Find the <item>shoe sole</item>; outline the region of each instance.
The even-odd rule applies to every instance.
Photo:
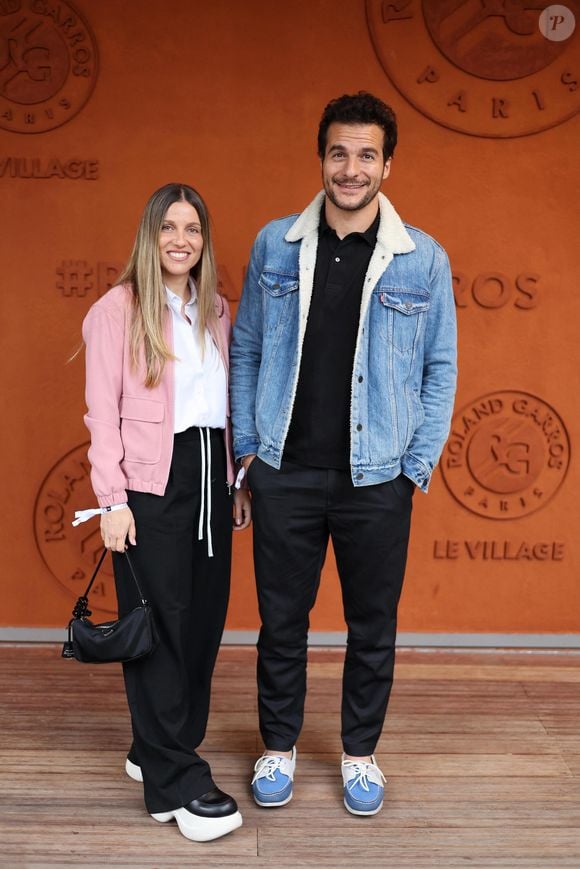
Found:
[[[134,781],[142,783],[143,779],[142,771],[140,767],[132,762],[127,758],[125,764],[125,770],[127,775]]]
[[[293,793],[289,793],[291,794],[284,800],[276,802],[265,802],[261,801],[254,795],[254,799],[257,805],[261,807],[280,807],[285,805],[290,802],[293,796]]]
[[[357,810],[349,806],[345,798],[344,803],[345,807],[349,813],[359,816],[372,816],[377,814],[381,810],[383,806],[383,802],[376,808],[372,810],[367,811]]]
[[[204,842],[219,838],[232,832],[242,825],[242,817],[239,811],[222,818],[205,818],[194,815],[183,808],[165,813],[152,813],[150,817],[163,824],[175,819],[182,835],[191,841]]]

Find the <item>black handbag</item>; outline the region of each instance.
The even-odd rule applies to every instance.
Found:
[[[85,663],[103,663],[132,661],[151,654],[157,645],[158,637],[151,607],[144,598],[128,554],[124,553],[140,599],[141,603],[128,613],[116,620],[100,624],[93,624],[89,619],[91,612],[88,608],[88,595],[107,552],[105,547],[90,581],[83,595],[78,598],[72,613],[72,617],[68,624],[68,637],[63,646],[62,657],[75,659]]]

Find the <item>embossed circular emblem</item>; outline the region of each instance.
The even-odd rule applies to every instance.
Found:
[[[549,39],[540,31],[539,18],[547,3],[524,0],[402,0],[390,3],[379,0],[366,0],[368,26],[375,50],[385,72],[404,97],[423,114],[448,128],[474,136],[506,138],[533,134],[561,123],[580,111],[580,70],[577,63],[578,39],[575,32],[562,42]],[[577,14],[580,0],[570,0],[568,7]]]
[[[84,592],[102,549],[98,517],[75,528],[71,526],[75,511],[95,506],[95,499],[90,482],[90,467],[87,457],[89,443],[85,443],[72,450],[60,459],[48,473],[39,490],[34,509],[34,529],[37,546],[45,564],[58,582],[71,592],[71,597],[76,598]],[[111,560],[107,556],[91,591],[91,609],[116,613],[116,599]]]
[[[570,454],[569,438],[562,420],[555,410],[538,397],[520,391],[503,391],[492,393],[477,399],[457,412],[453,419],[452,430],[441,460],[441,469],[446,486],[460,504],[478,515],[494,519],[515,519],[529,514],[543,507],[557,491],[567,472]]]
[[[77,114],[87,101],[95,85],[98,67],[97,48],[93,34],[83,17],[68,1],[60,0],[0,0],[0,128],[19,133],[41,133],[59,127]]]

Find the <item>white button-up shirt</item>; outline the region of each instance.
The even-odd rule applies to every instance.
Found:
[[[193,426],[219,428],[226,428],[226,374],[220,354],[210,334],[206,328],[203,358],[198,327],[198,315],[197,292],[194,281],[190,281],[191,299],[185,305],[181,298],[166,287],[167,297],[173,320],[173,351],[176,358],[174,365],[174,389],[175,397],[174,418],[174,433],[181,432]]]

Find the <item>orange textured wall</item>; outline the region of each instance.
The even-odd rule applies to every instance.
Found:
[[[578,469],[570,457],[579,438],[577,328],[579,316],[577,229],[573,218],[580,175],[577,154],[580,95],[580,53],[577,33],[561,41],[543,36],[529,10],[479,22],[453,16],[446,1],[385,3],[378,0],[298,0],[292,3],[174,0],[173,4],[104,0],[0,0],[0,150],[3,377],[2,625],[62,626],[100,544],[96,525],[70,528],[73,510],[93,504],[87,477],[82,361],[66,362],[79,342],[81,320],[93,301],[108,288],[128,254],[142,206],[152,190],[170,180],[185,180],[200,189],[212,209],[223,290],[235,308],[252,240],[265,221],[303,208],[320,187],[314,136],[324,103],[342,93],[367,88],[393,105],[400,121],[400,143],[385,190],[404,219],[434,235],[449,251],[454,272],[460,335],[460,382],[452,435],[428,497],[415,495],[415,519],[400,625],[405,630],[464,632],[580,632],[577,524]],[[257,626],[249,533],[236,538],[230,630]],[[342,628],[337,573],[330,559],[311,625],[322,631]],[[102,613],[114,608],[110,578],[97,587]]]

